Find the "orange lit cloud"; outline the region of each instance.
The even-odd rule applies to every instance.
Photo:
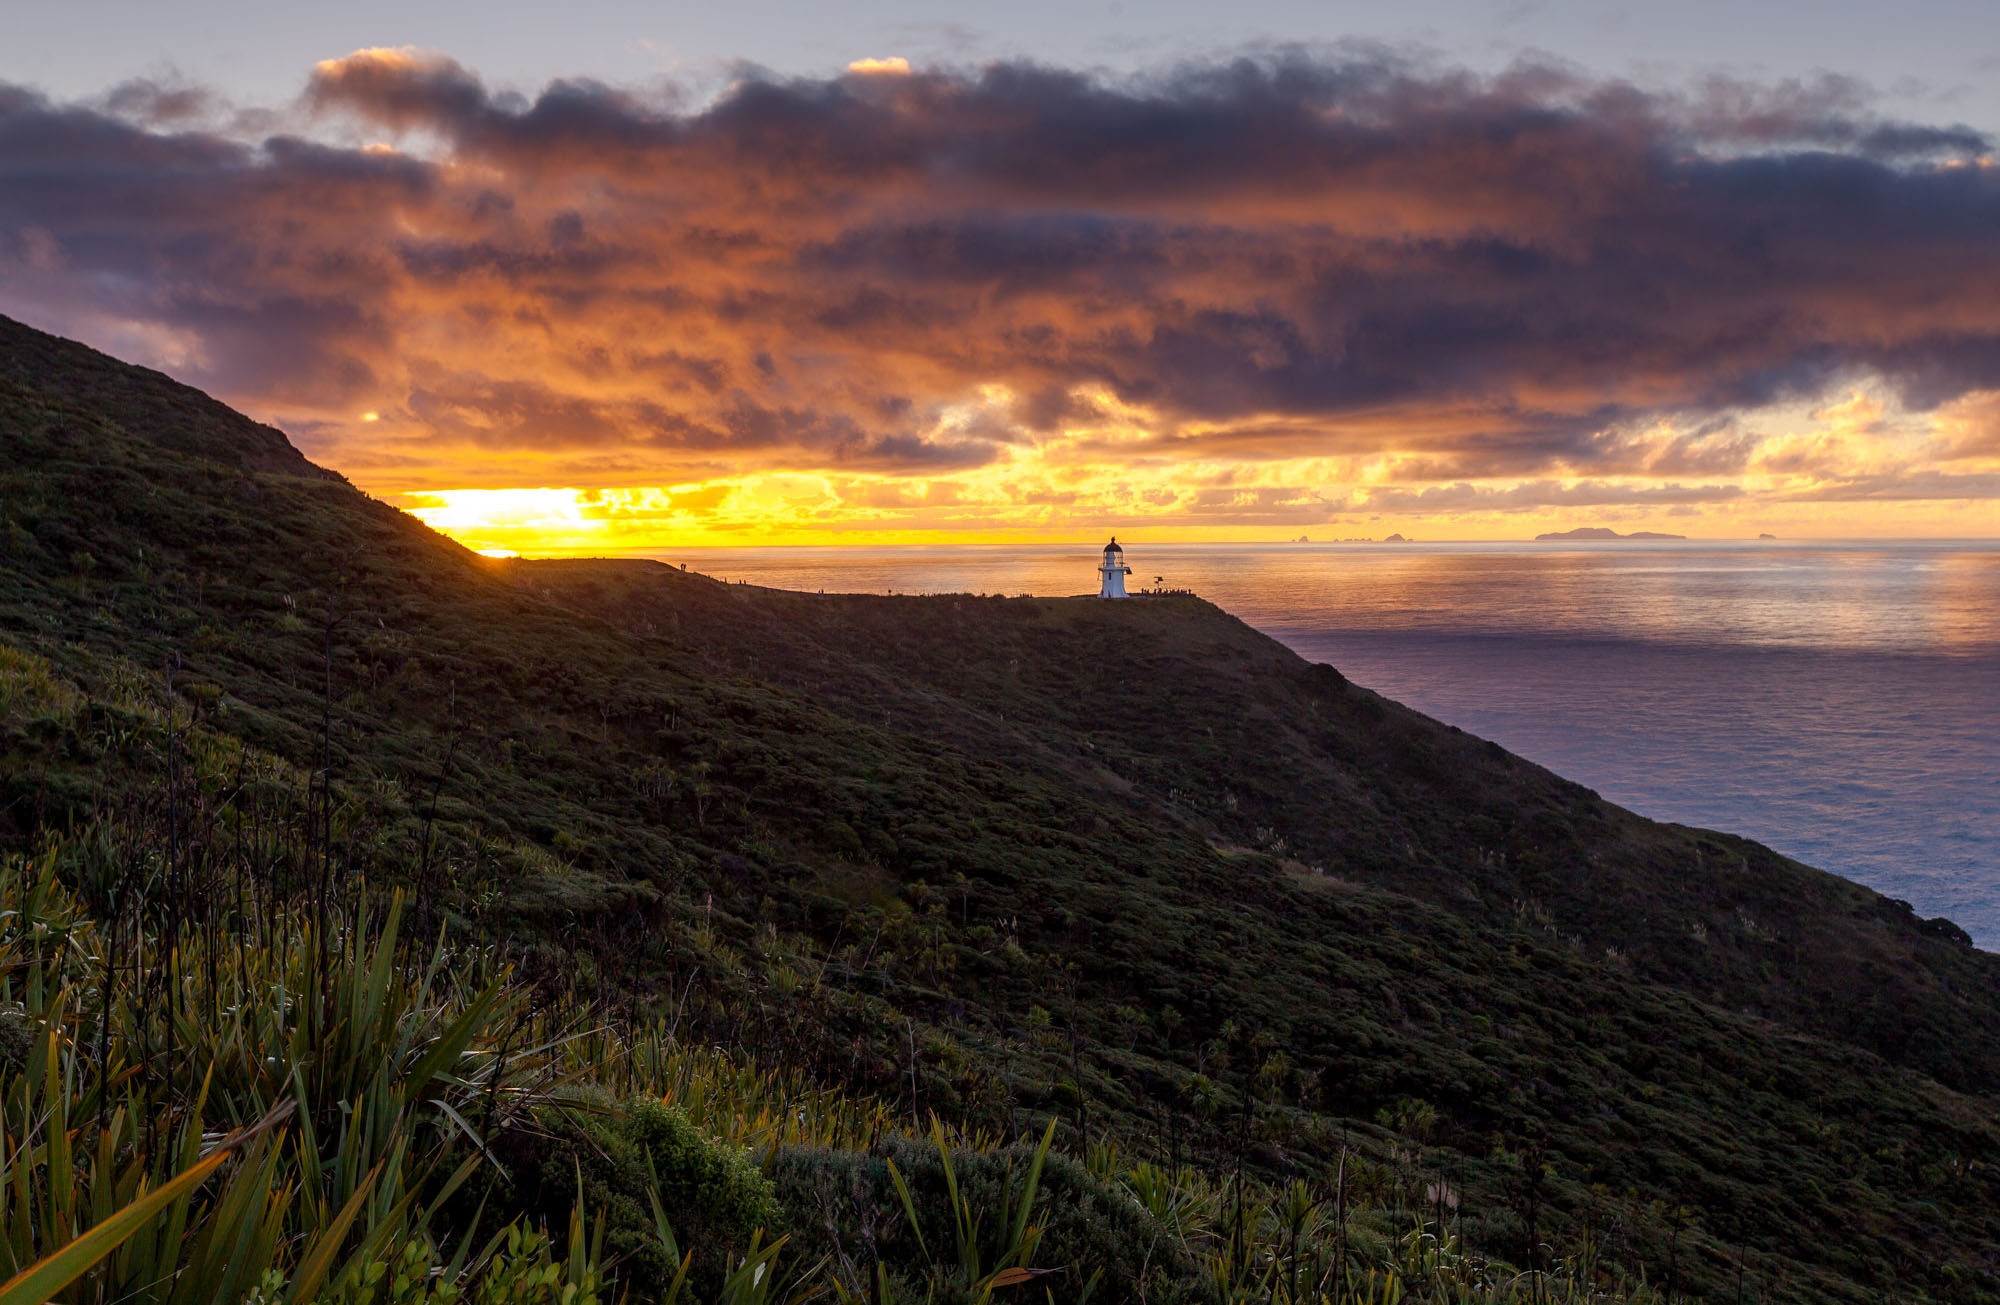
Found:
[[[847,66],[848,72],[860,75],[880,75],[907,76],[913,71],[908,59],[898,56],[881,58],[869,57],[852,61]]]
[[[1976,133],[1879,121],[1828,88],[1713,86],[1679,99],[1538,68],[1487,79],[1382,60],[1241,62],[1115,85],[1062,70],[1004,64],[958,76],[873,57],[826,81],[746,80],[692,110],[672,94],[568,80],[523,97],[433,52],[375,48],[318,64],[296,105],[230,118],[189,89],[130,86],[87,108],[0,86],[0,309],[168,368],[289,429],[308,452],[484,548],[600,552],[678,542],[1092,534],[1103,524],[1226,537],[1393,520],[1435,533],[1514,534],[1540,524],[1695,522],[1691,534],[1750,530],[2000,534],[2000,176]]]

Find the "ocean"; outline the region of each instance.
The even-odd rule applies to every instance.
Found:
[[[1132,585],[1190,588],[1313,660],[1331,662],[1351,679],[1526,756],[1646,816],[1740,833],[1961,924],[1983,948],[2000,950],[2000,542],[1838,542],[1549,543],[1196,545],[1128,543]],[[716,577],[778,587],[833,592],[1095,593],[1098,544],[1071,546],[701,549],[670,557]]]

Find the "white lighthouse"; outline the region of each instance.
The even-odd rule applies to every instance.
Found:
[[[1103,560],[1099,570],[1101,578],[1100,598],[1127,598],[1124,577],[1132,571],[1124,562],[1122,549],[1114,538],[1103,549]]]

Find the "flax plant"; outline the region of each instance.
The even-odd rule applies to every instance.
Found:
[[[484,1128],[561,1090],[547,1043],[501,1054],[501,1025],[520,1016],[520,996],[474,958],[450,957],[440,945],[418,969],[399,944],[400,902],[372,919],[365,903],[324,927],[297,911],[252,921],[221,957],[222,937],[191,932],[177,955],[135,924],[118,963],[109,963],[115,932],[86,917],[46,859],[9,866],[7,910],[0,912],[0,1011],[18,1058],[0,1077],[0,1174],[7,1196],[0,1268],[15,1278],[0,1290],[3,1305],[40,1301],[177,1303],[240,1299],[278,1273],[286,1302],[309,1300],[333,1277],[410,1244],[482,1160]]]

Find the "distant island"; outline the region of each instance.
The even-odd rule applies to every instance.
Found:
[[[1378,541],[1368,537],[1348,537],[1328,542],[1343,543],[1373,543]],[[1394,533],[1379,542],[1388,543],[1409,543],[1415,541],[1404,536],[1400,533]],[[1301,535],[1295,539],[1286,542],[1297,544],[1307,544],[1312,542],[1307,535]]]
[[[1759,540],[1774,540],[1778,537],[1770,533],[1766,532],[1767,533],[1760,533],[1758,537]]]
[[[1536,541],[1624,540],[1685,540],[1687,536],[1659,532],[1641,531],[1624,534],[1602,527],[1582,527],[1566,531],[1542,533],[1536,536]]]

